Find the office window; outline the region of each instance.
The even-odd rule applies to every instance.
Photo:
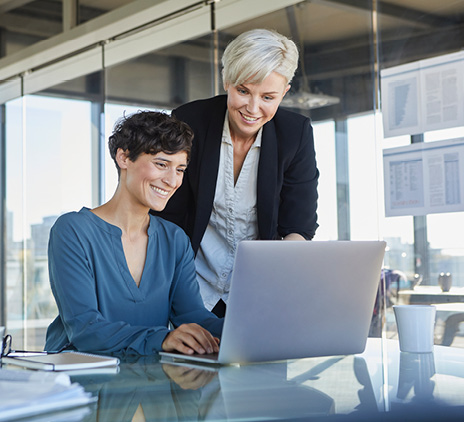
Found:
[[[49,287],[47,250],[49,231],[58,216],[64,212],[77,211],[83,206],[91,206],[90,107],[88,102],[34,95],[30,95],[7,105],[8,114],[7,123],[7,215],[8,251],[7,274],[7,326],[14,339],[14,347],[33,349],[43,347],[46,327],[57,314],[56,306]],[[15,128],[16,123],[21,130]]]
[[[337,216],[336,169],[334,165],[335,149],[335,129],[333,120],[325,122],[319,122],[313,123],[316,157],[317,165],[320,173],[320,177],[318,187],[318,222],[319,226],[316,232],[315,240],[335,240],[338,238],[337,227]]]
[[[386,263],[389,268],[401,270],[405,275],[402,280],[394,285],[396,300],[401,303],[432,303],[437,306],[435,337],[435,343],[464,347],[464,328],[462,323],[452,327],[450,321],[464,314],[460,311],[464,298],[463,294],[464,282],[463,270],[464,262],[464,251],[460,240],[463,236],[462,225],[463,211],[452,213],[429,213],[425,215],[409,215],[385,218],[384,235],[390,246],[386,256]],[[462,3],[446,0],[436,4],[419,4],[409,9],[398,3],[391,8],[391,4],[383,2],[378,4],[379,54],[379,69],[381,70],[457,52],[462,49]],[[438,141],[462,137],[464,133],[464,127],[451,128],[423,133],[409,133],[401,137],[404,141],[402,145],[420,142],[432,143]],[[435,113],[440,112],[442,104],[439,100],[452,101],[452,97],[426,97],[423,89],[419,88],[418,92],[423,96],[417,109]],[[452,280],[451,292],[443,291],[440,285],[440,274],[448,274]],[[383,142],[383,148],[396,147],[394,138],[386,138]],[[446,339],[444,333],[450,330],[454,332]],[[388,92],[381,92],[383,99],[387,96]],[[432,109],[431,98],[436,98]],[[390,333],[394,334],[395,329],[393,325]],[[393,323],[393,315],[387,316]],[[403,226],[404,230],[397,230]]]
[[[8,102],[5,106],[6,110],[6,218],[5,226],[6,232],[6,266],[5,271],[6,285],[5,300],[8,332],[19,333],[20,339],[14,339],[16,348],[18,343],[23,341],[22,330],[24,324],[23,317],[25,305],[24,298],[24,285],[23,281],[27,273],[25,269],[25,263],[27,256],[24,251],[25,250],[23,217],[24,213],[24,204],[23,183],[24,179],[23,168],[24,157],[23,138],[23,98]]]
[[[348,148],[349,166],[350,202],[350,216],[351,240],[366,240],[379,239],[379,193],[379,185],[382,175],[378,172],[381,168],[380,152],[378,146],[375,116],[372,114],[348,118]]]

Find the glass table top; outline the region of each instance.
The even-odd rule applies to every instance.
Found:
[[[162,361],[158,356],[146,357],[129,356],[123,359],[118,371],[97,370],[87,374],[75,375],[70,374],[73,382],[79,382],[88,391],[98,397],[98,402],[82,410],[77,420],[92,421],[187,421],[213,420],[217,421],[310,420],[344,415],[351,420],[366,420],[380,413],[394,414],[413,405],[426,406],[444,406],[448,409],[464,409],[464,349],[436,346],[432,354],[415,354],[399,352],[398,341],[370,338],[364,353],[356,355],[321,357],[252,365],[214,367]]]

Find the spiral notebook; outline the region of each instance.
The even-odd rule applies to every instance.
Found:
[[[1,362],[31,369],[35,369],[49,371],[68,371],[115,366],[119,366],[119,358],[113,357],[79,352],[71,351],[56,353],[47,353],[16,356],[7,356],[2,358]]]

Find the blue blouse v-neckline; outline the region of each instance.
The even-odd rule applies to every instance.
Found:
[[[156,232],[156,226],[157,222],[155,217],[150,215],[149,225],[147,229],[148,240],[147,245],[146,257],[139,285],[138,287],[129,269],[123,247],[121,238],[122,236],[122,230],[118,227],[104,220],[91,211],[88,207],[83,207],[80,212],[84,213],[86,215],[101,229],[112,235],[112,241],[113,251],[118,267],[120,273],[130,293],[135,301],[138,302],[143,301],[146,297],[148,282],[145,281],[145,274],[150,272],[147,266],[150,265],[150,260],[147,259],[149,253],[154,246],[153,243],[154,241],[153,236]]]

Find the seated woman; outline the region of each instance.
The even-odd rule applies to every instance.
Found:
[[[108,353],[124,352],[149,355],[161,350],[188,353],[206,353],[217,352],[223,322],[204,307],[196,280],[194,257],[189,240],[184,231],[174,224],[149,214],[150,209],[161,211],[182,182],[189,157],[193,135],[188,125],[163,113],[144,111],[119,120],[109,141],[109,150],[118,170],[119,180],[115,193],[110,201],[94,209],[83,208],[78,212],[72,212],[62,215],[51,229],[49,245],[49,271],[51,287],[58,306],[59,316],[48,326],[45,350],[54,351],[67,347],[78,350]],[[168,329],[169,321],[176,329]]]

